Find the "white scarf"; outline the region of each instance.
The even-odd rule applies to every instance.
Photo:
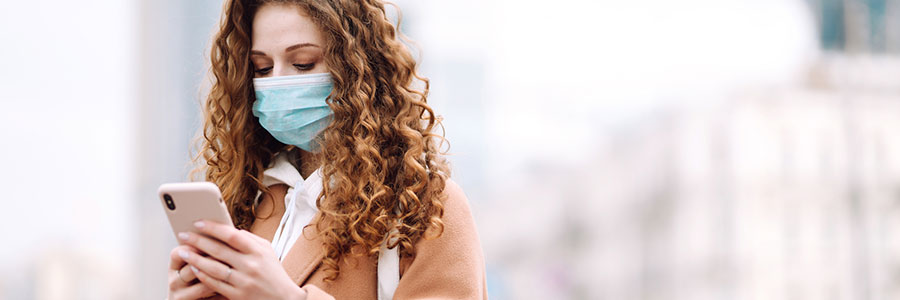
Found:
[[[284,198],[285,211],[276,230],[272,240],[272,245],[278,258],[282,260],[295,242],[302,234],[303,227],[310,223],[317,212],[316,200],[322,191],[322,180],[321,169],[315,170],[305,181],[298,171],[289,161],[287,153],[279,153],[269,168],[264,171],[262,183],[266,186],[271,186],[277,184],[284,184],[289,186]]]

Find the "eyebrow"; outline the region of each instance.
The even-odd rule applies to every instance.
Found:
[[[309,47],[314,47],[321,48],[318,45],[310,43],[299,43],[285,48],[285,52],[289,52],[300,48]],[[267,53],[257,50],[251,50],[250,53],[252,55],[261,55],[265,56],[266,54]]]

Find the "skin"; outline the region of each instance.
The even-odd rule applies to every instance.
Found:
[[[277,258],[269,241],[247,231],[208,221],[198,221],[195,225],[198,231],[210,237],[190,232],[179,233],[180,246],[174,248],[170,255],[168,299],[197,299],[212,296],[217,293],[230,299],[306,299],[306,293],[291,280]],[[321,73],[328,73],[324,58],[322,33],[301,8],[288,4],[266,4],[258,8],[252,24],[251,58],[256,78]],[[306,179],[318,166],[312,163],[306,163],[310,154],[301,150],[300,157],[300,173]]]

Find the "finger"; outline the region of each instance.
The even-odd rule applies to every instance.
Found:
[[[191,271],[190,265],[187,264],[181,268],[178,272],[179,275],[182,281],[187,284],[190,284],[196,277],[192,270]]]
[[[208,221],[199,221],[194,224],[199,231],[224,242],[238,251],[244,253],[252,253],[256,246],[254,241],[240,231],[233,227],[219,223]]]
[[[169,291],[177,291],[184,288],[187,284],[185,282],[178,278],[179,274],[175,271],[169,270],[168,279],[168,287]]]
[[[208,286],[202,283],[197,283],[182,289],[180,289],[174,292],[173,298],[178,299],[197,299],[206,298],[215,295],[215,291],[214,291]]]
[[[193,274],[199,278],[198,270],[221,281],[225,281],[234,285],[233,283],[240,278],[232,268],[218,261],[198,255],[192,254],[188,254],[190,255],[184,259],[189,263]]]
[[[170,263],[169,270],[177,270],[185,266],[186,264],[179,254],[178,255],[179,251],[184,251],[197,252],[195,248],[190,246],[184,245],[180,245],[172,249],[170,253]]]
[[[239,257],[241,254],[229,246],[217,240],[198,234],[191,232],[183,232],[178,234],[180,240],[189,245],[194,247],[198,250],[221,261],[233,266],[239,261]]]
[[[245,230],[241,229],[240,232],[245,235],[248,236],[258,244],[263,247],[271,247],[271,242],[257,235]]]
[[[169,270],[169,289],[176,290],[183,288],[192,284],[192,281],[196,279],[189,267],[187,263],[182,257],[181,252],[188,253],[197,253],[197,250],[188,246],[180,246],[173,249],[174,258],[173,256],[172,261],[177,261],[183,266],[179,269]]]
[[[236,298],[237,290],[231,285],[221,280],[217,279],[213,277],[201,270],[193,270],[199,280],[215,292],[223,295],[228,298]],[[236,274],[232,274],[232,278],[233,276]]]

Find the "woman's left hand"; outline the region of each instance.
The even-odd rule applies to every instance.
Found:
[[[200,281],[216,292],[230,299],[305,299],[307,294],[292,281],[277,258],[269,242],[245,230],[239,230],[229,226],[209,221],[199,221],[194,224],[198,231],[213,238],[190,232],[178,233],[179,240],[205,253],[210,257],[205,257],[193,252],[180,251],[179,255],[189,264]]]

